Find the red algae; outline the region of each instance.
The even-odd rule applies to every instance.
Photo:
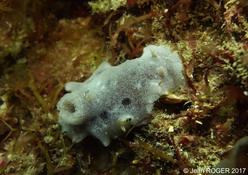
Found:
[[[82,1],[78,0],[72,1],[53,1],[43,0],[11,1],[2,0],[0,4],[0,137],[0,174],[122,174],[183,174],[183,168],[203,169],[215,167],[228,151],[234,147],[236,141],[248,134],[248,97],[248,58],[247,54],[248,20],[248,3],[244,0],[227,0],[223,1],[211,0],[196,1],[186,0],[152,0]],[[88,137],[83,141],[74,145],[67,137],[63,135],[57,121],[58,115],[56,104],[60,97],[65,93],[63,89],[65,83],[69,81],[85,81],[103,61],[108,61],[113,65],[117,65],[129,59],[133,59],[140,56],[144,47],[149,44],[160,45],[168,45],[179,53],[183,61],[184,67],[184,73],[188,86],[184,91],[175,90],[157,101],[151,117],[151,123],[141,127],[131,128],[132,132],[113,141],[106,149],[92,137]]]

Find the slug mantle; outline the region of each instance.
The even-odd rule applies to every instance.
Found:
[[[182,73],[183,69],[182,61],[176,52],[172,52],[169,47],[150,45],[144,48],[143,55],[139,58],[127,61],[117,66],[111,66],[108,62],[103,62],[93,74],[90,78],[83,82],[67,82],[64,89],[69,92],[63,96],[58,102],[57,107],[59,111],[59,122],[63,131],[71,138],[73,142],[79,142],[88,135],[92,135],[100,140],[104,146],[108,146],[111,139],[117,137],[128,129],[132,125],[136,124],[150,114],[153,108],[154,102],[162,95],[166,95],[170,91],[176,88],[185,86],[185,79]]]

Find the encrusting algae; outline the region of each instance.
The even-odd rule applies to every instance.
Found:
[[[248,3],[244,0],[205,0],[201,1],[183,0],[120,0],[116,1],[108,0],[67,1],[29,0],[3,1],[0,5],[0,174],[12,175],[61,174],[67,175],[72,174],[154,174],[158,175],[171,174],[186,174],[183,169],[204,169],[216,167],[220,161],[228,159],[224,156],[235,147],[235,143],[240,139],[248,135],[248,29]],[[112,141],[109,146],[105,147],[93,137],[89,136],[79,143],[75,144],[66,136],[62,134],[61,127],[58,123],[58,112],[55,105],[64,94],[64,83],[71,81],[82,82],[89,78],[103,61],[108,61],[112,65],[119,65],[125,61],[140,57],[143,52],[143,48],[148,45],[167,45],[180,55],[184,68],[184,75],[188,85],[186,89],[176,89],[168,94],[161,97],[155,103],[154,108],[150,116],[146,118],[148,124],[140,126],[138,122],[122,135]]]

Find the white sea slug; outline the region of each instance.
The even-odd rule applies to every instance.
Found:
[[[136,124],[150,114],[153,108],[154,103],[161,95],[165,95],[176,88],[185,86],[185,79],[182,72],[183,68],[182,62],[179,56],[176,52],[172,52],[170,47],[150,45],[144,48],[143,55],[139,58],[127,61],[117,66],[112,66],[106,62],[102,63],[89,79],[83,82],[67,82],[64,89],[69,92],[61,98],[57,105],[59,112],[59,122],[64,132],[75,142],[79,142],[88,135],[92,135],[100,140],[104,146],[108,146],[112,138],[115,138],[128,129],[132,125]]]

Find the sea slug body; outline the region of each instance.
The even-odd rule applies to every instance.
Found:
[[[179,56],[176,52],[172,52],[170,48],[165,46],[160,46],[150,45],[144,48],[143,55],[139,58],[127,61],[117,66],[112,66],[106,62],[102,63],[89,79],[83,82],[67,82],[64,89],[69,92],[63,96],[59,101],[57,105],[59,112],[59,122],[64,132],[75,142],[79,142],[88,135],[92,135],[100,140],[104,146],[108,146],[111,139],[117,137],[131,126],[142,120],[150,114],[153,108],[154,103],[161,95],[165,95],[176,88],[185,86],[185,79],[182,72],[183,68],[182,62]]]

